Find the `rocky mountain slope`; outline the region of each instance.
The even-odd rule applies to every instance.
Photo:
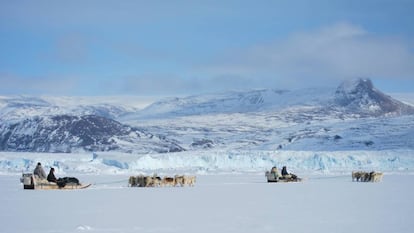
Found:
[[[306,113],[307,109],[314,114],[318,113],[314,111],[321,111],[321,114],[336,114],[347,115],[355,117],[374,117],[388,115],[396,116],[410,114],[414,114],[414,107],[403,103],[383,93],[375,88],[370,79],[360,79],[362,78],[344,82],[335,90],[327,88],[323,89],[321,88],[303,89],[290,91],[286,90],[274,90],[270,89],[247,91],[233,92],[168,99],[156,102],[144,109],[123,117],[122,119],[151,118],[160,118],[208,114],[270,112],[290,111],[295,108],[301,108],[300,111]]]
[[[401,148],[414,148],[414,107],[398,101],[376,89],[369,79],[358,79],[342,83],[337,89],[269,90],[259,90],[232,92],[160,100],[141,110],[122,104],[111,103],[87,104],[83,103],[59,104],[46,98],[20,97],[0,97],[0,151],[64,152],[87,151],[108,151],[112,150],[133,153],[157,153],[188,150],[209,150],[214,149],[237,150],[351,150],[360,149],[371,150]]]
[[[103,151],[116,150],[126,152],[149,153],[158,153],[182,151],[181,147],[175,143],[166,139],[152,134],[136,128],[129,127],[111,119],[95,115],[84,115],[80,116],[62,115],[56,115],[52,116],[40,116],[26,119],[17,123],[7,124],[0,124],[0,151],[21,151],[44,152],[72,152],[81,150],[90,151]]]
[[[358,79],[356,80],[342,83],[337,89],[335,93],[335,103],[337,107],[342,107],[342,110],[347,112],[356,113],[366,116],[400,115],[413,114],[414,112],[413,107],[396,100],[376,89],[370,79]]]
[[[152,132],[160,133],[176,140],[187,150],[211,149],[278,150],[374,150],[404,148],[414,148],[414,108],[395,99],[377,90],[369,79],[355,79],[341,84],[335,89],[307,89],[288,91],[268,90],[258,90],[242,92],[232,92],[219,94],[194,96],[159,101],[140,111],[122,116],[122,121],[130,124],[143,126]]]

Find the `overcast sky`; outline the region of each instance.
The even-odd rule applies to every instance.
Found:
[[[263,1],[259,0],[243,1],[210,0],[196,1],[125,1],[86,0],[56,1],[40,1],[0,0],[0,95],[63,95],[67,96],[138,95],[183,95],[256,88],[294,89],[318,86],[337,86],[342,80],[361,77],[371,78],[377,87],[386,92],[414,92],[414,0],[355,0]]]

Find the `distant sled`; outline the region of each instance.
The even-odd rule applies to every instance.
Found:
[[[272,171],[266,171],[265,174],[266,179],[267,177],[267,182],[270,183],[274,183],[278,182],[282,183],[291,182],[300,182],[303,180],[295,175],[291,174],[288,176],[281,176],[271,170]]]
[[[82,184],[78,182],[66,182],[68,183],[58,185],[58,184],[54,182],[50,182],[44,179],[40,179],[36,177],[31,173],[22,174],[21,181],[22,184],[23,182],[23,188],[26,189],[32,189],[49,190],[57,189],[64,190],[83,189],[87,188],[91,186],[91,184]]]

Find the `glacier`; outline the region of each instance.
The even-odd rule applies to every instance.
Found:
[[[55,168],[57,174],[61,175],[70,174],[136,174],[143,173],[148,174],[157,173],[180,172],[200,174],[229,173],[249,173],[262,172],[274,166],[281,167],[286,166],[292,171],[309,174],[317,173],[326,174],[347,174],[354,170],[379,171],[391,173],[414,173],[414,161],[413,150],[354,151],[238,151],[211,151],[185,152],[161,154],[135,154],[115,152],[85,153],[75,153],[70,156],[57,153],[28,153],[0,152],[0,174],[14,174],[32,172],[37,162],[41,162],[47,170],[51,167]]]

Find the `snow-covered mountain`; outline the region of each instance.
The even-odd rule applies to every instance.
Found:
[[[135,125],[145,126],[149,131],[165,135],[176,140],[187,150],[211,149],[278,150],[376,150],[399,148],[414,148],[414,108],[388,96],[373,87],[372,82],[368,79],[358,79],[342,83],[337,89],[308,89],[288,91],[264,90],[259,90],[195,96],[163,100],[155,103],[142,110],[123,116],[120,121]]]
[[[160,100],[142,109],[125,101],[118,104],[111,100],[90,103],[56,98],[0,97],[0,151],[70,152],[82,150],[93,151],[103,151],[112,150],[135,153],[154,153],[189,150],[194,151],[217,149],[226,150],[354,150],[414,149],[414,107],[403,103],[377,90],[369,79],[357,79],[340,84],[338,88],[288,90],[275,90],[269,89],[232,92]]]
[[[358,79],[343,82],[336,90],[326,88],[321,88],[303,89],[290,91],[286,90],[276,90],[270,89],[247,91],[231,92],[216,94],[195,96],[191,96],[183,98],[172,98],[156,102],[146,108],[123,117],[125,119],[143,118],[144,119],[173,117],[197,115],[216,114],[267,112],[291,111],[291,110],[299,107],[301,112],[310,112],[316,115],[318,110],[323,114],[338,114],[356,117],[372,117],[388,115],[396,116],[410,114],[414,113],[413,107],[396,100],[376,89],[373,85],[370,79]]]
[[[389,114],[394,115],[414,114],[413,107],[396,100],[389,96],[376,89],[372,84],[371,80],[367,79],[356,79],[358,80],[343,82],[338,88],[335,93],[335,103],[338,105],[343,107],[345,111],[356,112],[363,115],[372,116],[381,116]]]
[[[111,119],[94,115],[84,115],[80,116],[64,115],[56,115],[52,116],[40,116],[26,119],[15,124],[0,124],[0,151],[22,151],[45,152],[70,152],[82,150],[87,151],[103,151],[116,150],[125,152],[148,153],[158,152],[156,153],[183,151],[180,146],[164,138],[159,137],[139,129],[129,127]],[[139,147],[133,146],[138,143]]]
[[[127,106],[119,102],[114,104],[108,99],[106,103],[101,101],[97,102],[93,97],[89,102],[85,98],[69,97],[42,97],[20,96],[2,96],[0,99],[0,119],[9,122],[18,122],[27,118],[46,115],[50,116],[59,115],[74,115],[78,116],[85,115],[95,115],[113,119],[128,112],[136,111],[135,106]]]

